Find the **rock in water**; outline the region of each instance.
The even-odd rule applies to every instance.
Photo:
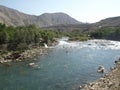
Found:
[[[105,69],[103,66],[99,66],[97,72],[100,73],[104,73]]]

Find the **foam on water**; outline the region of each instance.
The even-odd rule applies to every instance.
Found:
[[[59,40],[59,44],[55,47],[62,48],[67,48],[71,47],[80,48],[85,48],[98,49],[116,49],[114,50],[120,49],[120,42],[118,41],[104,40],[100,40],[96,39],[94,40],[90,40],[82,42],[83,41],[79,42],[74,42],[76,41],[72,42],[69,42],[65,40]]]
[[[47,48],[48,48],[47,44],[45,43],[44,42],[44,47]]]
[[[88,42],[92,43],[91,44],[90,48],[91,47],[93,47],[97,49],[102,49],[100,48],[105,49],[117,49],[115,50],[120,49],[120,42],[118,41],[104,40],[100,40],[94,39],[96,40],[89,40]]]

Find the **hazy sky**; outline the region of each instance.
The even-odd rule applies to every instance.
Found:
[[[2,5],[19,10],[20,11],[28,14],[39,15],[44,14],[42,13],[47,13],[62,12],[66,13],[72,17],[78,20],[78,21],[87,22],[96,22],[102,19],[109,17],[120,16],[120,0],[0,0],[0,5]]]

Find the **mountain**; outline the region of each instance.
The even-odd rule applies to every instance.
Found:
[[[68,15],[64,13],[45,13],[41,15],[38,16],[34,15],[29,15],[18,11],[14,9],[13,9],[3,6],[0,5],[0,22],[9,25],[17,26],[24,25],[34,24],[39,27],[42,27],[55,26],[54,28],[56,28],[60,30],[60,29],[63,30],[68,30],[66,29],[72,30],[76,30],[89,31],[98,29],[100,27],[116,27],[120,26],[120,19],[119,15],[118,17],[113,17],[104,19],[98,22],[90,24],[89,23],[85,24],[87,23],[82,23],[76,20]]]
[[[52,26],[47,28],[50,28],[55,30],[64,31],[74,31],[87,32],[94,31],[99,29],[103,27],[120,27],[120,16],[116,17],[113,17],[107,18],[95,23],[85,23],[70,25],[66,25]]]
[[[26,14],[18,11],[14,9],[8,8],[4,6],[1,6],[0,4],[0,22],[3,23],[8,24],[6,25],[11,25],[16,26],[25,25],[34,24],[40,27],[44,27],[57,25],[61,25],[74,24],[79,24],[80,22],[74,19],[68,15],[64,13],[46,13],[39,16],[31,15]]]
[[[118,17],[112,17],[104,19],[98,22],[93,24],[93,25],[103,27],[113,27],[120,26],[120,16],[116,16]]]
[[[68,15],[64,13],[51,13],[53,14],[49,13],[46,13],[39,16],[39,17],[44,23],[48,23],[48,25],[53,25],[51,26],[55,25],[68,24],[77,24],[81,23],[79,22]]]

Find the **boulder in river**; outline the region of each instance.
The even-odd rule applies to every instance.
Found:
[[[103,66],[99,66],[97,72],[100,73],[104,73],[105,69]]]

